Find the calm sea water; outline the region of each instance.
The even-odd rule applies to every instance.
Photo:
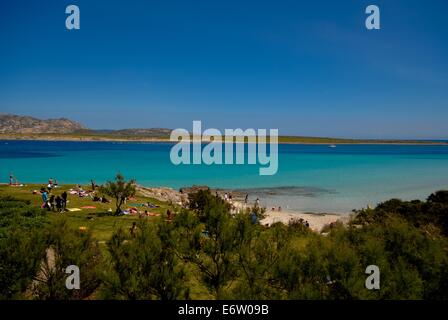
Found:
[[[167,143],[68,142],[30,141],[0,141],[0,182],[8,182],[11,171],[22,183],[44,183],[51,177],[56,178],[60,184],[69,183],[88,183],[93,178],[98,184],[112,178],[117,171],[121,172],[128,178],[135,178],[141,184],[148,186],[167,186],[175,188],[196,184],[222,188],[243,189],[248,191],[251,199],[261,197],[266,205],[287,207],[294,210],[320,212],[346,212],[394,197],[405,199],[424,199],[432,192],[441,189],[448,189],[448,145],[339,145],[335,148],[330,148],[326,145],[297,145],[283,144],[279,146],[279,172],[273,176],[259,176],[259,165],[173,165],[170,160],[169,152],[172,145]]]

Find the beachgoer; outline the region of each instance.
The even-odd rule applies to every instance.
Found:
[[[281,206],[279,206],[278,209],[279,213],[282,209]]]
[[[137,230],[136,222],[133,222],[132,227],[130,229],[130,233],[132,237],[135,237],[136,235],[136,228]]]
[[[11,173],[10,178],[10,185],[14,184],[13,183],[13,177]]]
[[[308,221],[305,221],[305,225],[308,229],[310,226]]]
[[[44,188],[43,190],[41,190],[42,195],[42,199],[43,203],[42,208],[44,208],[48,210],[51,210],[51,205],[50,207],[49,201],[48,194]]]
[[[62,211],[66,211],[67,199],[67,192],[65,191],[61,194],[62,202]]]
[[[245,203],[247,206],[248,200],[248,194],[246,194],[245,199]]]
[[[256,200],[256,203],[255,203],[257,207],[260,205],[260,201],[258,197]]]
[[[61,212],[62,210],[62,202],[63,202],[62,198],[58,195],[55,200],[57,212]]]
[[[257,217],[255,213],[253,211],[250,215],[251,220],[252,224],[256,224],[257,222]]]
[[[41,192],[42,201],[45,203],[48,199],[48,195],[45,188],[41,188],[40,192]]]
[[[55,208],[54,204],[55,202],[55,196],[53,195],[51,195],[48,202],[49,202],[50,209],[54,210]]]
[[[91,180],[91,182],[92,190],[95,191],[95,189],[96,185],[94,180]]]

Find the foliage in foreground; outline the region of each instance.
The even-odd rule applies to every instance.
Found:
[[[68,229],[62,220],[44,228],[45,218],[40,210],[30,208],[22,202],[4,198],[0,202],[0,254],[9,258],[0,262],[3,300],[23,296],[38,273],[40,262],[44,260],[49,247],[56,253],[56,270],[74,261],[81,265],[83,292],[67,294],[61,286],[63,274],[54,275],[54,282],[47,283],[31,297],[45,299],[73,299],[84,298],[96,292],[100,298],[117,299],[185,299],[196,298],[192,293],[200,288],[213,298],[220,299],[448,299],[448,245],[447,238],[448,192],[442,191],[433,194],[425,201],[404,201],[393,199],[380,204],[375,208],[356,211],[352,222],[348,225],[337,224],[325,235],[316,234],[297,224],[285,225],[278,223],[268,228],[252,221],[250,211],[232,216],[225,202],[204,190],[193,198],[192,209],[178,211],[173,220],[164,215],[158,220],[141,219],[133,230],[118,229],[107,244],[107,259],[101,257],[89,234],[77,233]],[[378,266],[381,272],[381,290],[369,290],[365,289],[366,267],[373,264]],[[23,254],[16,254],[8,247],[12,242]],[[19,274],[11,274],[12,266],[18,266]]]

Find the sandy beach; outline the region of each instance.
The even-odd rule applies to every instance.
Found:
[[[321,213],[299,212],[290,210],[286,210],[276,211],[271,209],[265,212],[265,218],[260,221],[260,224],[269,226],[275,223],[279,222],[287,224],[292,220],[304,219],[303,220],[309,222],[310,229],[316,232],[320,232],[324,226],[338,221],[343,223],[347,223],[350,218],[350,214],[325,213]],[[238,200],[236,202],[235,200],[230,203],[235,207],[237,211],[243,209],[247,207],[243,202]]]
[[[266,217],[259,222],[264,225],[270,225],[274,223],[281,222],[287,224],[292,220],[301,219],[309,223],[310,227],[313,231],[320,232],[325,225],[339,221],[345,223],[349,222],[349,215],[329,214],[300,213],[291,211],[266,211]]]

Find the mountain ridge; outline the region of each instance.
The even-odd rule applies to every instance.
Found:
[[[66,118],[40,119],[33,117],[2,113],[0,115],[0,133],[20,133],[24,134],[31,133],[72,133],[81,130],[86,129],[86,127],[80,123]]]
[[[107,129],[103,130],[98,130],[90,129],[81,123],[64,117],[60,118],[46,119],[41,119],[34,117],[3,113],[0,113],[0,134],[71,134],[100,135],[102,134],[114,136],[127,136],[131,137],[135,136],[152,137],[165,137],[170,135],[171,129],[163,128],[131,128],[112,130]]]

